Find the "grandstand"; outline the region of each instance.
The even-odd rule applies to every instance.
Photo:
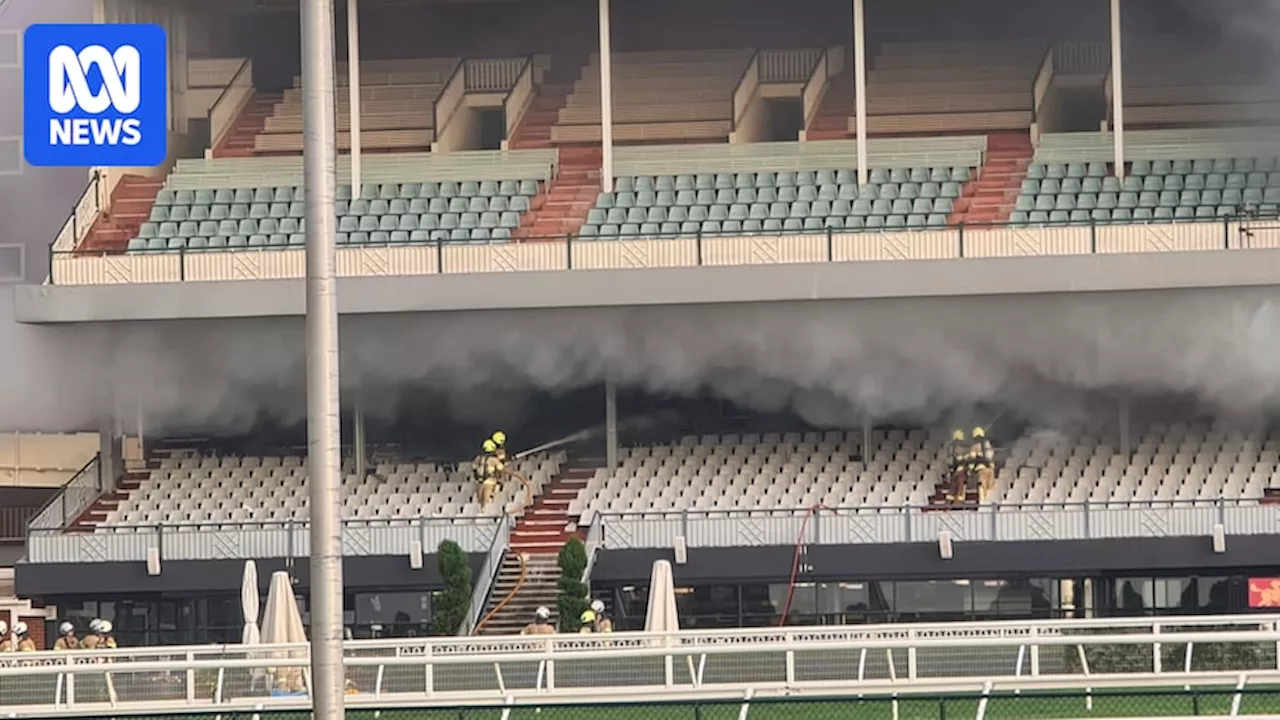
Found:
[[[949,261],[973,258],[1223,250],[1276,245],[1257,222],[1280,215],[1276,139],[1280,107],[1257,48],[1243,42],[1230,51],[1186,18],[1166,20],[1167,3],[1126,0],[1125,83],[1113,84],[1105,8],[1041,2],[883,4],[851,19],[846,5],[811,1],[792,6],[653,5],[616,8],[613,49],[596,47],[589,8],[508,2],[488,16],[466,3],[432,4],[429,23],[411,3],[365,3],[370,35],[358,68],[361,164],[355,173],[347,65],[339,64],[337,228],[340,273],[361,276],[374,301],[351,303],[351,314],[379,314],[388,295],[429,310],[428,292],[385,291],[396,276],[456,274],[438,290],[465,313],[500,272],[598,270],[598,288],[618,287],[608,270],[928,260],[922,283],[949,273]],[[1001,433],[997,483],[987,502],[945,500],[947,423],[879,417],[858,428],[756,420],[674,428],[604,447],[597,437],[527,457],[515,466],[530,485],[509,484],[484,508],[457,453],[426,458],[402,448],[371,464],[347,460],[342,487],[352,625],[360,636],[421,631],[443,582],[432,557],[442,541],[456,541],[472,563],[474,604],[462,632],[510,633],[556,595],[555,554],[572,538],[587,542],[592,586],[625,628],[638,626],[653,559],[676,559],[682,620],[700,626],[1162,614],[1249,612],[1248,580],[1270,574],[1280,443],[1266,421],[1247,429],[1173,413],[1157,422],[1043,429],[1022,421]],[[51,248],[50,283],[35,302],[93,307],[95,285],[127,285],[129,307],[217,313],[236,285],[301,277],[307,234],[302,173],[301,79],[293,60],[293,10],[238,7],[213,14],[189,53],[203,53],[174,94],[176,156],[159,168],[98,171]],[[111,610],[140,620],[123,635],[148,644],[235,639],[234,600],[242,560],[291,569],[307,554],[306,468],[296,449],[273,446],[233,452],[208,442],[150,444],[145,468],[122,468],[101,454],[33,518],[17,588],[25,595],[85,617]],[[263,282],[228,313],[289,315],[261,298],[284,287]],[[1032,291],[1035,280],[1001,268],[981,277],[991,292]],[[422,378],[436,373],[436,337],[422,341]],[[559,298],[511,294],[521,304],[558,308]],[[643,302],[662,301],[661,290],[635,281]],[[922,416],[971,415],[971,408],[930,408]],[[866,47],[848,42],[852,23],[865,24]],[[182,300],[182,285],[203,284],[199,302]],[[202,618],[175,630],[164,617]],[[384,353],[408,353],[388,336]],[[832,282],[806,285],[815,298]]]

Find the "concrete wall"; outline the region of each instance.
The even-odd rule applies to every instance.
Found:
[[[52,434],[5,433],[0,435],[0,486],[27,487],[59,487],[68,480],[99,451],[99,434],[93,433]]]

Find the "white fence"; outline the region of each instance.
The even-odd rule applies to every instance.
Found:
[[[1220,616],[1096,620],[748,629],[651,633],[349,642],[345,649],[346,676],[361,692],[348,698],[350,706],[437,706],[616,702],[844,694],[989,693],[995,690],[1078,689],[1084,695],[1096,688],[1249,686],[1280,682],[1276,653],[1280,616]],[[305,694],[273,698],[266,685],[273,669],[306,666],[305,646],[258,647],[220,646],[131,650],[97,653],[36,653],[7,656],[0,666],[0,714],[20,715],[163,713],[205,709],[220,711],[303,708],[309,703]]]

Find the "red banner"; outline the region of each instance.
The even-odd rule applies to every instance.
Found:
[[[1273,608],[1280,607],[1280,578],[1253,578],[1249,579],[1248,602],[1250,608]]]

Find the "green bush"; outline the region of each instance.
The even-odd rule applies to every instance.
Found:
[[[577,632],[581,627],[580,616],[589,606],[589,587],[582,581],[588,562],[585,544],[577,537],[569,539],[559,553],[557,561],[562,575],[557,581],[558,596],[559,624],[561,632]]]
[[[437,552],[437,564],[444,586],[435,596],[431,629],[432,634],[440,636],[456,635],[466,620],[471,606],[472,584],[472,576],[468,556],[456,542],[445,540],[440,543]]]

